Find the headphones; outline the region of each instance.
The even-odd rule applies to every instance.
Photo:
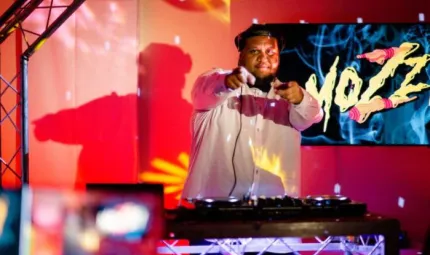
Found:
[[[278,34],[271,29],[271,28],[264,24],[254,24],[246,30],[237,35],[234,40],[236,48],[239,52],[242,50],[245,45],[246,40],[249,38],[256,36],[266,36],[275,38],[277,40],[279,51],[281,52],[284,50],[285,46],[285,41],[282,35]]]

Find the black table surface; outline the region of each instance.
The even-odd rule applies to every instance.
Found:
[[[181,220],[175,219],[175,214],[166,214],[166,224],[165,239],[179,239],[196,240],[211,239],[234,238],[259,238],[302,237],[349,236],[372,235],[380,235],[384,236],[384,254],[389,255],[393,254],[397,255],[400,254],[399,245],[399,238],[401,231],[400,226],[400,222],[396,219],[372,213],[368,213],[361,216],[335,217],[315,217],[309,216],[284,218],[280,220],[252,220],[248,219],[238,220],[216,220],[209,218],[200,218],[197,220]]]
[[[397,239],[400,232],[400,225],[399,220],[370,213],[360,217],[349,217],[303,218],[294,218],[270,221],[262,220],[223,220],[211,221],[211,219],[194,221],[177,221],[169,218],[166,223],[166,238],[183,239],[222,238],[268,237],[302,237],[325,236],[337,236],[348,235],[352,236],[377,234],[384,235],[386,238],[395,235]]]

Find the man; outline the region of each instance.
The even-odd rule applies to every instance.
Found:
[[[276,77],[279,65],[282,40],[264,25],[254,25],[236,37],[235,44],[239,51],[238,67],[233,70],[216,69],[202,75],[196,81],[192,91],[192,103],[194,110],[192,121],[192,147],[188,177],[182,194],[184,198],[213,197],[273,196],[284,195],[297,196],[299,191],[300,150],[301,132],[322,119],[322,111],[318,102],[295,82],[282,83]]]

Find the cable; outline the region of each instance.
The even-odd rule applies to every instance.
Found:
[[[234,150],[233,148],[232,162],[234,178],[234,182],[229,194],[229,198],[231,196],[236,186],[237,182],[237,178],[235,166],[234,161],[236,149],[239,137],[242,130],[242,113],[243,101],[242,94],[243,86],[241,86],[240,93],[240,108],[239,115],[240,113],[239,126],[239,130],[235,141]]]

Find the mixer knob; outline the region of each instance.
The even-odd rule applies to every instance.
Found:
[[[277,207],[283,207],[283,200],[282,196],[278,196],[274,198],[274,206]]]
[[[269,207],[274,207],[276,206],[275,199],[274,197],[269,197],[271,198],[267,198],[266,201],[266,206]]]
[[[260,196],[258,199],[258,206],[262,207],[266,207],[267,205],[267,200],[265,196]]]
[[[299,206],[297,207],[302,206],[303,206],[303,201],[301,199],[297,198],[292,198],[292,200],[294,204],[294,206]]]
[[[283,206],[285,207],[289,207],[294,206],[294,204],[291,198],[292,197],[286,196],[284,196],[283,199]]]

